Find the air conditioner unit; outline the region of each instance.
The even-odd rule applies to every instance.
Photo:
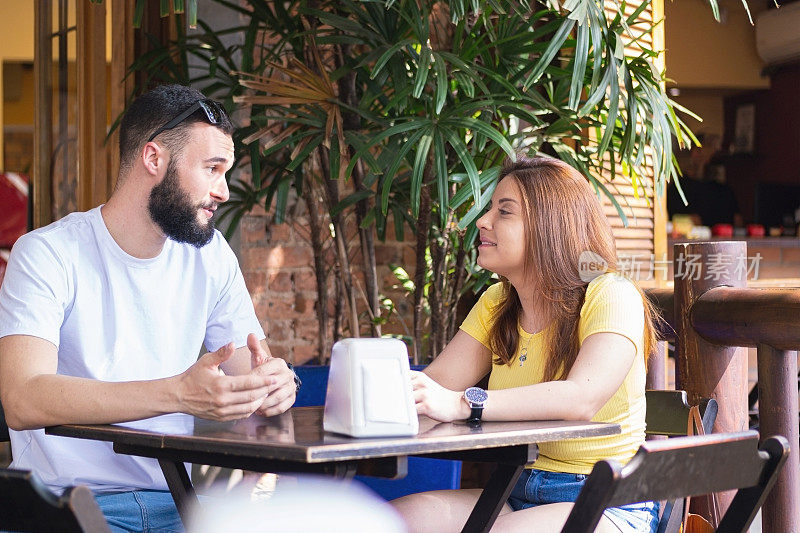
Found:
[[[772,9],[762,12],[756,20],[756,45],[759,56],[768,64],[775,64],[800,59],[800,2],[795,2],[776,9]]]

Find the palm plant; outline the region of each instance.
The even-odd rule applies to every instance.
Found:
[[[282,126],[284,133],[266,142],[266,154],[293,145],[293,167],[312,156],[328,162],[329,178],[354,177],[357,186],[343,204],[361,206],[369,223],[375,221],[379,237],[391,212],[397,229],[408,219],[416,235],[416,263],[413,277],[415,354],[421,354],[425,329],[431,332],[428,353],[438,353],[455,329],[455,304],[463,293],[474,255],[469,249],[475,235],[474,222],[492,191],[500,162],[520,150],[556,154],[582,171],[613,202],[624,221],[626,212],[599,176],[602,165],[609,160],[613,177],[619,163],[635,188],[639,188],[647,150],[652,148],[656,190],[661,194],[665,181],[676,174],[671,152],[673,135],[683,146],[692,141],[691,133],[678,117],[650,61],[657,53],[645,48],[633,58],[623,54],[623,37],[648,3],[624,16],[622,10],[609,17],[600,1],[566,2],[562,7],[510,2],[485,2],[477,10],[472,2],[398,1],[380,2],[321,2],[299,5],[299,14],[307,21],[301,50],[293,48],[294,55],[314,57],[313,71],[292,73],[292,67],[273,68],[245,85],[257,93],[238,97],[237,102],[265,104],[282,119],[261,130],[263,134]],[[317,77],[319,87],[331,87],[323,81],[338,77],[340,94],[307,94],[311,85],[280,82],[286,77]],[[330,65],[322,64],[320,48],[334,58]],[[342,116],[351,117],[352,128],[344,128]]]
[[[236,221],[256,203],[276,204],[275,217],[281,221],[291,187],[309,204],[319,297],[321,351],[327,343],[327,277],[331,272],[323,257],[325,244],[318,241],[329,218],[336,260],[334,273],[339,281],[350,335],[362,334],[343,214],[355,214],[366,281],[367,322],[372,334],[380,334],[381,305],[374,255],[374,238],[383,239],[391,222],[400,241],[407,225],[414,233],[416,257],[413,274],[405,275],[403,286],[413,295],[415,361],[439,352],[455,331],[458,298],[484,284],[488,276],[475,267],[475,220],[493,191],[501,160],[518,152],[542,152],[558,156],[578,168],[627,220],[610,183],[600,178],[603,167],[628,178],[635,191],[643,191],[647,165],[652,165],[654,193],[662,195],[667,181],[679,177],[672,153],[673,137],[683,146],[697,142],[676,111],[687,112],[668,98],[663,89],[663,74],[652,65],[657,52],[644,46],[631,29],[649,2],[629,10],[624,3],[611,11],[602,0],[532,1],[492,0],[342,0],[246,1],[247,6],[216,0],[246,16],[247,24],[226,31],[243,33],[243,46],[225,48],[210,28],[198,37],[185,37],[135,64],[135,68],[173,63],[176,51],[205,59],[209,70],[192,77],[184,65],[167,70],[180,82],[193,81],[236,104],[249,106],[251,123],[236,134],[237,149],[251,167],[252,182],[231,184],[234,197],[224,213]]]

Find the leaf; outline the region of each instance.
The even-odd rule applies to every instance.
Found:
[[[248,147],[250,155],[251,169],[251,174],[253,182],[254,187],[259,188],[261,187],[261,163],[258,144],[254,143]]]
[[[566,18],[552,38],[545,53],[539,59],[535,67],[526,80],[523,86],[526,90],[533,84],[537,82],[558,52],[571,31],[575,24],[575,20]]]
[[[604,132],[598,148],[598,158],[602,156],[608,148],[615,130],[619,106],[619,86],[616,82],[617,77],[613,76],[613,81],[609,85],[610,90],[609,101],[609,108]],[[616,64],[612,60],[610,63],[612,69],[616,70]]]
[[[478,200],[459,222],[458,226],[460,229],[464,229],[475,221],[480,216],[484,209],[484,206],[487,205],[496,187],[496,182],[489,185],[485,191],[481,195]]]
[[[188,24],[190,28],[194,29],[198,26],[197,9],[197,0],[188,0],[188,5],[187,14]]]
[[[389,197],[391,189],[391,185],[399,168],[408,152],[415,147],[421,138],[429,129],[423,127],[416,131],[404,142],[395,156],[394,155],[393,161],[384,174],[384,179],[381,186],[381,199],[382,213],[385,214],[388,212]]]
[[[472,188],[473,197],[480,198],[480,181],[477,169],[471,155],[462,140],[450,128],[440,128],[440,130],[446,138],[448,142],[453,148],[457,156],[465,168]],[[478,205],[482,208],[482,203]]]
[[[274,219],[276,224],[282,224],[285,220],[285,214],[288,201],[288,196],[290,180],[286,179],[282,179],[279,183],[276,196],[276,203]]]
[[[451,208],[456,209],[469,200],[474,198],[471,187],[460,187],[451,200]],[[485,170],[480,173],[480,188],[484,189],[492,183],[496,181],[501,169],[498,165]],[[453,178],[458,177],[455,174]]]
[[[135,6],[133,25],[134,28],[141,28],[141,23],[143,16],[145,4],[146,0],[137,0]]]
[[[412,172],[411,193],[411,208],[412,214],[415,218],[419,216],[419,208],[421,192],[424,180],[424,172],[426,168],[428,160],[427,158],[433,138],[430,131],[426,131],[421,138],[416,148],[415,159]]]
[[[400,134],[418,128],[422,127],[429,121],[419,120],[410,120],[404,123],[397,124],[385,130],[369,140],[360,148],[355,153],[346,169],[343,177],[349,176],[356,162],[373,146],[394,135]]]
[[[395,204],[392,208],[393,220],[393,224],[395,231],[395,238],[399,243],[404,241],[404,216],[405,211],[401,211],[400,206]]]
[[[637,8],[627,17],[626,22],[628,25],[632,25],[636,22],[638,18],[652,2],[652,0],[643,0]],[[742,0],[745,2],[746,4],[746,0]]]
[[[431,60],[431,54],[430,49],[425,46],[423,46],[419,56],[419,61],[412,96],[418,99],[421,95],[428,77],[428,70]]]
[[[375,194],[370,190],[367,189],[363,190],[357,191],[349,195],[330,209],[330,216],[334,217],[340,214],[347,208],[362,200],[372,197]]]
[[[435,110],[436,115],[440,114],[445,104],[448,90],[448,81],[446,68],[444,59],[434,54],[434,69],[436,76]]]
[[[323,140],[322,136],[310,137],[312,136],[306,136],[295,148],[290,156],[291,162],[286,168],[287,171],[292,171],[305,162],[309,154],[321,144]]]
[[[434,132],[434,165],[440,209],[440,224],[444,228],[448,216],[450,195],[447,159],[447,154],[444,141],[441,134],[438,130]]]
[[[589,36],[590,30],[587,24],[577,26],[577,40],[575,50],[575,56],[573,62],[573,69],[570,87],[569,103],[568,105],[570,109],[577,110],[580,99],[584,86],[585,73],[589,50]]]
[[[493,140],[512,160],[516,160],[516,154],[513,148],[506,138],[498,131],[480,120],[468,117],[450,118],[445,122],[459,125],[467,129],[472,129],[480,132]]]
[[[474,88],[474,84],[469,76],[460,71],[453,72],[454,79],[456,80],[460,89],[462,89],[468,98],[473,98],[475,94]]]
[[[385,65],[398,50],[413,43],[412,39],[404,39],[388,48],[376,62],[369,77],[374,79],[382,70]]]

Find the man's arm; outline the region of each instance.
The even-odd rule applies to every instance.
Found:
[[[266,377],[272,376],[275,381],[259,408],[258,413],[264,416],[271,416],[282,413],[288,409],[294,404],[296,397],[296,387],[294,381],[294,373],[290,370],[283,359],[272,357],[266,339],[259,340],[256,335],[251,333],[248,337],[246,346],[236,349],[233,356],[221,365],[224,371],[230,375],[240,375],[252,371]]]
[[[206,354],[184,372],[172,377],[147,381],[111,382],[57,375],[57,348],[48,341],[33,336],[11,335],[0,339],[0,395],[9,427],[16,430],[34,429],[65,423],[111,423],[142,419],[167,413],[180,412],[215,420],[228,420],[246,417],[261,407],[267,394],[278,385],[280,379],[273,374],[262,372],[247,372],[242,375],[228,376],[220,372],[219,365],[232,357],[235,351],[232,344]]]

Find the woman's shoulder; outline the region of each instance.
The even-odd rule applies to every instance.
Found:
[[[484,292],[481,297],[486,298],[493,301],[497,301],[501,300],[504,296],[504,291],[503,282],[499,281],[489,286]]]
[[[587,287],[585,300],[588,301],[598,298],[607,298],[611,297],[618,298],[624,298],[641,299],[641,295],[637,287],[632,280],[616,272],[608,272],[597,277],[590,282]]]
[[[489,286],[480,296],[474,307],[480,309],[486,312],[492,312],[495,307],[502,302],[505,296],[505,293],[502,282],[498,282]]]

